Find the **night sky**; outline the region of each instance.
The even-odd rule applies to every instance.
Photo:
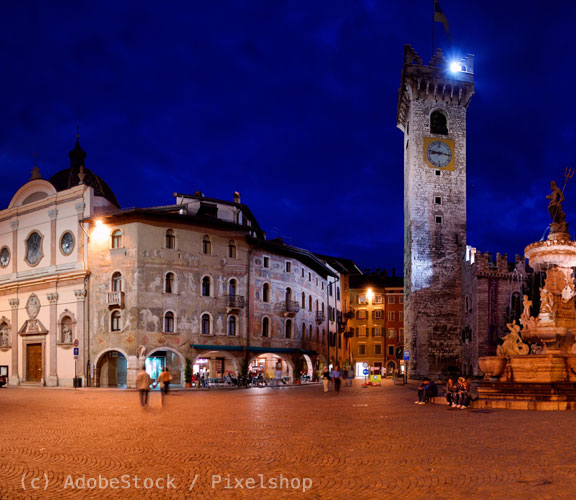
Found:
[[[29,179],[35,150],[39,168],[45,179],[69,165],[68,153],[74,145],[77,124],[88,167],[109,183],[122,207],[172,204],[172,193],[202,191],[206,196],[230,200],[237,189],[271,239],[280,236],[289,244],[355,260],[360,267],[402,268],[403,240],[403,139],[395,121],[404,43],[410,43],[427,63],[432,54],[432,0],[297,0],[125,1],[4,1],[0,7],[0,164],[4,178],[0,186],[0,206],[6,207],[15,191]],[[440,2],[452,31],[452,47],[436,22],[436,45],[455,55],[475,54],[475,93],[468,112],[468,243],[485,252],[521,253],[526,245],[541,238],[549,224],[546,198],[550,180],[556,179],[562,188],[565,166],[575,168],[576,108],[574,101],[576,41],[576,2],[547,2],[544,8],[524,1]],[[573,232],[576,227],[576,177],[568,183],[564,208]]]

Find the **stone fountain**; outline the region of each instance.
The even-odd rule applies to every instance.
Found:
[[[571,241],[562,206],[563,192],[552,181],[548,209],[552,218],[548,239],[527,245],[525,253],[533,270],[546,273],[546,279],[540,290],[540,308],[537,317],[531,316],[532,301],[525,295],[523,301],[523,310],[519,325],[514,321],[507,325],[509,332],[504,338],[503,344],[497,348],[497,356],[480,358],[479,364],[486,377],[479,387],[480,401],[478,406],[541,409],[576,409],[576,367],[575,340],[576,328],[575,287],[573,270],[576,266],[576,241]]]

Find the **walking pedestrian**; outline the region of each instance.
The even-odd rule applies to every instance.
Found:
[[[165,367],[161,373],[159,375],[155,383],[155,387],[156,386],[160,383],[161,384],[161,388],[163,395],[168,395],[170,382],[172,379],[172,377],[169,371],[168,367]]]
[[[338,364],[336,364],[333,369],[331,375],[332,378],[334,383],[334,388],[336,393],[339,393],[341,384],[341,372],[340,368]]]
[[[140,403],[142,407],[148,407],[148,401],[150,386],[153,382],[152,380],[146,371],[144,364],[136,377],[136,387],[138,388],[140,395]]]
[[[330,380],[330,374],[329,370],[327,366],[326,365],[323,369],[322,376],[324,391],[325,393],[328,392],[328,387]]]

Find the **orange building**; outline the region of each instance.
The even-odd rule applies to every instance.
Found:
[[[366,270],[365,274],[350,276],[349,283],[350,304],[352,316],[348,322],[346,335],[350,341],[350,356],[356,377],[363,377],[364,370],[367,362],[371,374],[391,375],[395,369],[399,369],[404,340],[404,319],[403,278],[396,276],[394,270],[390,277],[387,272],[378,270],[374,272]]]

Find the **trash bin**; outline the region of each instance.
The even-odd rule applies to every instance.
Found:
[[[74,377],[73,382],[73,387],[76,388],[82,387],[82,379],[79,377]]]

